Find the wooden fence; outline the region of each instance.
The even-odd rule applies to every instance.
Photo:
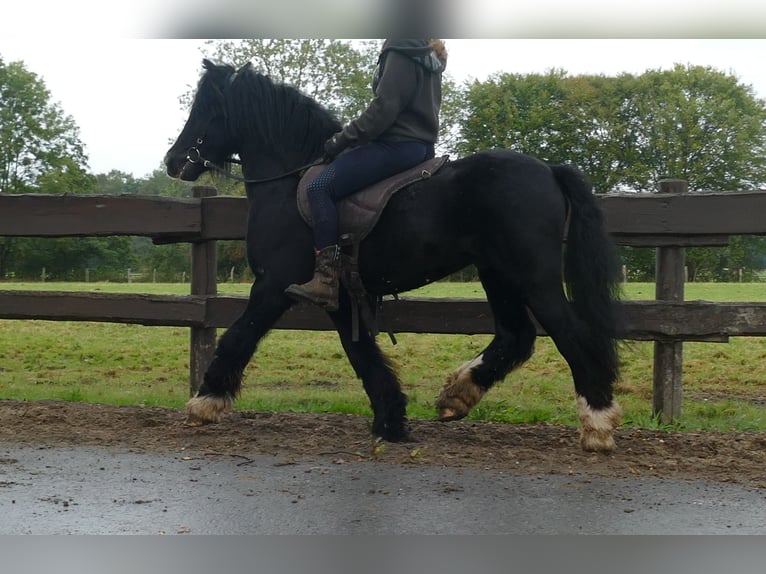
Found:
[[[215,187],[193,187],[193,199],[139,196],[17,195],[0,194],[0,236],[27,236],[46,237],[127,235],[152,237],[157,242],[192,242],[191,295],[185,296],[9,291],[0,291],[0,319],[31,319],[92,321],[190,327],[190,391],[197,389],[215,347],[216,328],[227,328],[244,309],[246,297],[218,296],[216,284],[216,240],[244,238],[247,212],[246,198],[217,196]],[[684,253],[687,246],[726,246],[730,235],[766,235],[766,192],[687,193],[685,181],[664,179],[656,193],[606,195],[598,198],[606,215],[609,232],[617,244],[657,248],[656,300],[624,302],[628,339],[655,341],[653,384],[654,409],[666,422],[681,414],[683,341],[727,342],[730,336],[766,336],[766,303],[719,303],[684,300]],[[495,330],[487,301],[475,299],[404,299],[384,301],[385,328],[398,332],[454,334],[491,334]],[[325,313],[311,306],[298,305],[286,313],[275,326],[280,329],[333,330]]]

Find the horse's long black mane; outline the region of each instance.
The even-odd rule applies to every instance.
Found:
[[[342,127],[333,114],[316,101],[290,85],[274,82],[270,77],[256,71],[249,62],[235,73],[232,67],[228,81],[230,85],[225,89],[228,124],[228,128],[238,141],[258,142],[259,147],[285,154],[298,153],[308,158],[319,150],[326,139]]]

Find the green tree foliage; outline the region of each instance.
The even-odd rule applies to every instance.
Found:
[[[562,80],[564,73],[554,71],[548,74],[524,76],[513,74],[495,74],[485,82],[474,81],[466,89],[462,137],[457,149],[460,155],[468,155],[484,149],[502,148],[511,149],[549,159],[556,155],[557,138],[564,136],[560,123],[564,119],[561,109],[563,98]]]
[[[114,169],[105,174],[98,174],[96,177],[96,191],[98,194],[111,195],[121,195],[125,194],[134,195],[143,193],[143,180],[137,179],[131,174]],[[165,178],[170,181],[167,177]]]
[[[95,193],[96,187],[96,178],[70,158],[63,158],[61,164],[41,174],[38,178],[37,182],[38,184],[37,193],[57,194],[80,194]]]
[[[79,138],[79,130],[71,117],[64,114],[59,105],[50,101],[50,94],[43,82],[37,75],[27,70],[23,62],[5,63],[0,56],[0,192],[11,193],[40,192],[40,176],[57,170],[61,175],[71,172],[83,171],[87,161],[83,146]]]
[[[0,57],[0,193],[94,193],[96,179],[86,171],[87,158],[79,136],[79,130],[70,116],[66,116],[58,104],[51,102],[50,94],[43,82],[36,74],[27,70],[23,62],[5,63]],[[73,269],[80,267],[78,257],[93,257],[93,247],[99,240],[87,241],[72,239],[47,239],[0,237],[0,279],[12,271],[18,276],[39,276],[43,267],[63,276],[70,276]]]
[[[766,180],[766,108],[763,101],[756,98],[751,87],[739,84],[735,77],[707,67],[677,65],[672,70],[647,72],[636,79],[637,92],[647,96],[635,100],[637,116],[634,129],[637,154],[626,172],[626,187],[652,190],[663,176],[688,180],[691,190],[718,191],[744,190],[760,187]],[[729,246],[722,248],[693,248],[687,250],[686,262],[690,280],[717,281],[737,280],[741,268],[745,278],[752,278],[753,269],[762,269],[763,240],[757,237],[731,237]],[[628,265],[634,266],[637,262],[628,260]]]
[[[609,78],[602,76],[584,76],[570,77],[562,70],[552,70],[545,74],[495,74],[484,82],[475,81],[465,87],[462,140],[455,150],[462,156],[484,149],[500,147],[533,155],[551,163],[573,163],[588,173],[597,191],[603,192],[614,189],[622,183],[621,176],[635,158],[636,145],[630,127],[635,118],[632,101],[635,96],[632,76]]]
[[[440,113],[440,132],[436,147],[437,154],[452,154],[461,140],[461,125],[464,120],[463,113],[463,107],[462,88],[451,76],[448,71],[443,75],[442,90],[442,103]]]
[[[119,236],[98,238],[94,237],[74,238],[18,238],[17,255],[14,270],[17,278],[35,279],[40,277],[44,268],[47,280],[68,281],[84,281],[87,276],[90,281],[124,280],[127,269],[135,266],[135,260],[131,250],[131,238]]]
[[[570,77],[563,71],[555,70],[543,75],[496,74],[484,82],[476,81],[465,87],[462,140],[455,150],[461,155],[498,147],[518,150],[551,162],[564,162],[576,164],[589,174],[598,193],[614,191],[653,191],[660,179],[667,177],[686,179],[691,189],[720,191],[750,189],[766,182],[766,105],[754,95],[751,87],[740,84],[736,78],[710,68],[677,66],[671,71],[649,71],[640,76],[625,74],[617,77],[589,76]]]
[[[687,180],[691,190],[725,191],[754,188],[766,183],[766,104],[755,97],[751,87],[739,83],[736,77],[707,67],[676,65],[672,70],[646,72],[636,80],[636,90],[642,97],[634,99],[636,117],[635,130],[638,152],[632,173],[628,174],[626,184],[639,189],[652,190],[660,178],[673,177]]]

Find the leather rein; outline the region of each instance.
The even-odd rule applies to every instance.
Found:
[[[255,179],[248,179],[238,175],[202,157],[198,147],[195,146],[188,149],[186,160],[191,164],[198,165],[221,174],[226,177],[246,184],[257,184],[270,182],[279,180],[324,163],[322,159],[316,161],[278,175],[265,178]],[[197,138],[197,146],[199,146],[205,141],[201,138]],[[241,164],[241,160],[231,159],[231,163]]]

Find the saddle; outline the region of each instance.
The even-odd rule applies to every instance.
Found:
[[[429,178],[450,160],[448,155],[430,159],[407,170],[380,181],[341,200],[337,205],[339,221],[339,242],[341,246],[341,281],[351,296],[352,320],[352,340],[359,341],[359,315],[360,311],[370,334],[374,337],[378,332],[375,308],[362,283],[358,265],[359,244],[371,231],[378,221],[383,210],[394,193],[416,182]],[[326,166],[320,165],[309,168],[302,177],[298,185],[297,196],[298,210],[305,222],[313,229],[313,224],[307,190],[310,184]],[[395,336],[389,331],[392,342],[396,344]]]
[[[431,177],[449,160],[449,156],[441,156],[426,161],[403,172],[394,175],[343,199],[337,204],[339,220],[339,236],[349,235],[356,242],[361,242],[375,226],[383,210],[394,193],[418,181]],[[320,165],[309,168],[299,181],[297,197],[299,212],[308,225],[313,227],[307,191],[309,185],[326,166]]]

